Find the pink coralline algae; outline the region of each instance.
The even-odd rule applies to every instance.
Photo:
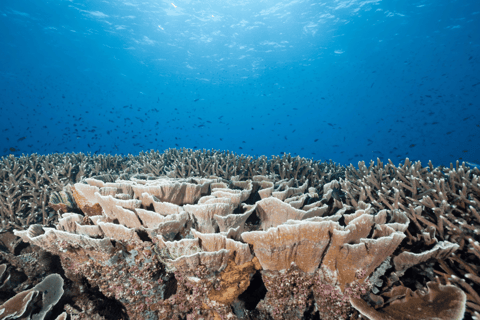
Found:
[[[353,198],[354,185],[335,180],[323,186],[323,191],[308,186],[308,180],[299,186],[295,180],[263,175],[242,181],[234,177],[228,180],[213,176],[205,178],[179,178],[133,175],[127,180],[118,179],[114,182],[105,182],[99,178],[88,178],[70,187],[75,206],[84,213],[64,212],[55,228],[33,225],[24,231],[14,231],[22,239],[59,257],[66,277],[74,283],[88,282],[89,286],[96,288],[106,297],[118,301],[125,309],[129,319],[300,319],[316,316],[323,320],[348,319],[353,316],[374,319],[386,308],[380,295],[402,285],[401,279],[408,270],[416,266],[426,266],[429,259],[411,255],[427,254],[440,260],[453,253],[459,246],[446,240],[422,248],[417,246],[412,254],[405,250],[405,244],[412,234],[409,230],[412,214],[396,204],[384,209],[367,202],[367,196]],[[450,284],[441,285],[439,281],[428,284],[429,299],[419,300],[415,307],[421,308],[436,303],[438,289],[455,297],[457,303],[433,316],[447,320],[446,314],[464,314],[466,299],[462,290]],[[391,304],[401,303],[412,291],[391,296]],[[416,286],[427,288],[426,281],[420,279]],[[349,191],[347,204],[341,190]]]

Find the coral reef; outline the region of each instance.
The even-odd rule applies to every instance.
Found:
[[[479,277],[480,171],[459,164],[446,168],[425,167],[407,160],[399,167],[379,162],[340,170],[334,165],[320,169],[307,160],[286,157],[269,161],[224,155],[194,152],[171,151],[169,161],[153,153],[151,160],[137,159],[131,169],[119,174],[113,171],[81,178],[74,184],[50,190],[50,202],[58,217],[45,225],[17,219],[11,226],[25,222],[12,233],[6,225],[0,236],[0,284],[2,308],[13,314],[28,309],[29,301],[55,279],[67,283],[55,297],[29,311],[48,314],[54,319],[323,319],[460,319],[465,316],[475,318],[480,317]],[[9,307],[15,299],[23,299],[25,307]],[[116,311],[109,315],[102,308]]]
[[[103,155],[86,155],[82,153],[39,155],[35,154],[18,157],[10,156],[0,158],[0,201],[1,229],[14,228],[23,229],[32,224],[40,223],[46,226],[54,226],[58,221],[58,212],[77,212],[74,207],[68,207],[71,199],[66,198],[71,192],[69,186],[83,179],[94,176],[106,182],[114,182],[113,174],[126,179],[133,174],[167,175],[171,177],[182,178],[194,176],[204,177],[214,175],[228,179],[235,175],[240,179],[250,179],[259,174],[278,174],[283,179],[293,179],[302,183],[308,180],[310,185],[327,182],[344,175],[345,168],[332,162],[321,162],[288,155],[255,158],[214,150],[169,149],[162,153],[157,151],[143,152],[137,156]]]

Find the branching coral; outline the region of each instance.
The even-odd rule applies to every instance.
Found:
[[[394,259],[395,271],[384,282],[383,290],[377,293],[387,292],[400,277],[411,272],[422,275],[422,281],[403,279],[412,289],[425,287],[427,281],[437,281],[436,276],[441,276],[438,280],[444,285],[450,286],[450,281],[467,293],[467,312],[480,311],[480,300],[475,298],[476,294],[471,294],[480,290],[479,284],[473,281],[468,285],[467,281],[479,276],[480,255],[476,254],[475,243],[479,240],[480,220],[478,213],[480,206],[479,170],[470,168],[458,162],[448,168],[434,168],[431,161],[427,168],[421,166],[420,162],[412,163],[407,158],[403,165],[396,167],[390,162],[384,165],[379,159],[376,166],[372,161],[368,168],[360,161],[358,170],[352,166],[347,169],[345,180],[341,182],[343,191],[347,194],[347,204],[356,205],[362,200],[378,208],[400,209],[405,211],[412,222],[406,232],[409,241],[403,246],[406,250]],[[410,267],[416,271],[407,271]]]

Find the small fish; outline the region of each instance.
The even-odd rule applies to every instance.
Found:
[[[464,162],[471,167],[475,168],[480,169],[480,165],[478,164],[473,163],[469,162]]]
[[[18,151],[14,148],[12,147],[11,147],[8,149],[12,152]]]
[[[22,137],[20,138],[16,141],[21,141],[25,139],[26,139],[26,137]]]
[[[337,188],[333,188],[331,196],[335,199],[339,201],[342,201],[340,200],[345,199],[345,194],[342,190]]]
[[[197,99],[194,99],[194,103],[195,102],[199,101],[198,97]]]

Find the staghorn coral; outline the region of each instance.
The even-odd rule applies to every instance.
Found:
[[[126,161],[118,156],[111,156],[99,155],[91,156],[80,153],[72,154],[53,154],[45,156],[34,154],[27,156],[15,157],[11,155],[7,157],[2,157],[0,163],[0,211],[3,229],[15,228],[20,229],[26,228],[32,224],[40,223],[44,225],[54,225],[58,219],[57,210],[63,211],[66,207],[57,206],[61,197],[65,201],[70,201],[68,193],[60,195],[68,185],[80,181],[80,178],[122,170],[128,168],[122,164]],[[49,202],[53,203],[53,208],[49,207]]]
[[[480,311],[480,299],[477,293],[480,289],[479,274],[480,257],[478,244],[480,225],[480,186],[479,181],[480,171],[458,163],[447,168],[434,168],[431,162],[426,168],[421,166],[421,162],[411,163],[408,158],[403,165],[396,167],[390,162],[385,165],[378,160],[376,166],[372,161],[368,168],[360,161],[358,170],[350,166],[347,170],[345,180],[341,180],[342,190],[346,195],[346,204],[355,205],[360,201],[364,201],[380,209],[403,210],[412,222],[405,232],[408,240],[404,245],[404,252],[394,258],[394,269],[386,276],[383,288],[379,290],[380,296],[389,291],[394,283],[403,275],[414,273],[422,275],[423,281],[406,279],[403,284],[412,289],[423,289],[430,280],[449,286],[453,284],[464,291],[467,297],[466,312],[470,314]]]

